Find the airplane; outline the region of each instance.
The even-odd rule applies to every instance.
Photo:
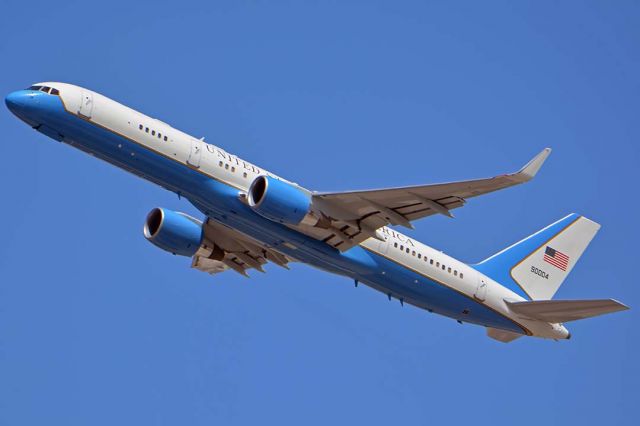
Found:
[[[172,254],[191,258],[191,267],[213,275],[229,270],[247,277],[253,269],[264,273],[267,262],[286,268],[292,262],[301,262],[331,273],[340,275],[384,293],[388,298],[467,323],[483,326],[490,338],[506,343],[523,336],[560,340],[572,338],[564,323],[627,309],[625,305],[613,299],[585,300],[557,300],[553,297],[601,226],[582,215],[572,213],[477,264],[464,263],[399,232],[397,226],[413,229],[413,221],[436,214],[452,217],[451,210],[461,207],[470,198],[527,182],[534,177],[552,151],[547,147],[517,172],[484,179],[381,189],[338,192],[311,191],[212,145],[95,92],[75,85],[57,82],[42,82],[6,95],[5,103],[10,111],[38,132],[74,147],[161,186],[185,198],[205,216],[203,220],[164,208],[153,208],[147,216],[143,228],[144,237],[156,246]]]

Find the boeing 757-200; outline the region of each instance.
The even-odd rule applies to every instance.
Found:
[[[485,179],[382,189],[341,192],[318,192],[309,190],[275,175],[232,154],[90,90],[66,83],[44,82],[10,94],[5,98],[8,108],[31,127],[55,140],[64,142],[172,191],[189,200],[204,216],[203,220],[163,208],[153,208],[146,218],[143,235],[157,247],[174,254],[191,258],[192,267],[212,275],[229,271],[247,276],[250,270],[263,271],[269,261],[285,269],[290,262],[303,262],[325,271],[345,276],[382,292],[389,298],[468,323],[484,326],[491,337],[504,343],[525,335],[554,339],[570,339],[570,333],[562,323],[626,309],[625,305],[611,299],[591,300],[556,300],[552,298],[599,229],[599,225],[583,216],[572,213],[477,264],[464,263],[398,232],[393,226],[411,228],[414,221],[435,214],[450,216],[452,210],[463,206],[469,198],[527,182],[535,176],[552,150],[544,149],[518,172]]]

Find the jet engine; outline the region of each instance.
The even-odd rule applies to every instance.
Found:
[[[260,215],[273,221],[285,224],[294,225],[300,224],[303,221],[312,225],[318,221],[311,212],[311,195],[302,189],[290,183],[264,175],[260,175],[252,183],[248,192],[248,203],[250,207]]]
[[[175,255],[187,256],[190,257],[194,255],[201,245],[203,237],[202,222],[184,213],[174,211],[161,208],[154,208],[147,216],[144,227],[144,235],[146,239],[158,247]]]

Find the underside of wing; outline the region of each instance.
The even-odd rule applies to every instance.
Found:
[[[304,231],[308,234],[322,240],[343,251],[371,237],[383,239],[378,229],[386,225],[400,225],[412,229],[412,221],[435,214],[441,214],[452,217],[451,210],[463,206],[468,198],[492,192],[526,182],[534,177],[550,153],[547,147],[516,173],[507,174],[489,178],[437,184],[371,190],[313,194],[313,209],[321,213],[329,225],[322,229],[307,227]]]
[[[256,241],[241,233],[208,218],[203,225],[204,238],[202,245],[193,257],[192,262],[193,268],[212,274],[223,272],[229,269],[248,277],[247,271],[253,269],[264,273],[263,265],[271,262],[286,269],[291,259],[272,248],[265,247]]]

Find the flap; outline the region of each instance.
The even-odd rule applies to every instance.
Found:
[[[266,247],[240,232],[212,220],[209,217],[203,225],[204,241],[197,253],[193,256],[192,267],[207,273],[214,274],[230,269],[248,277],[247,270],[254,269],[264,273],[263,265],[270,262],[287,269],[291,259],[271,248]]]

